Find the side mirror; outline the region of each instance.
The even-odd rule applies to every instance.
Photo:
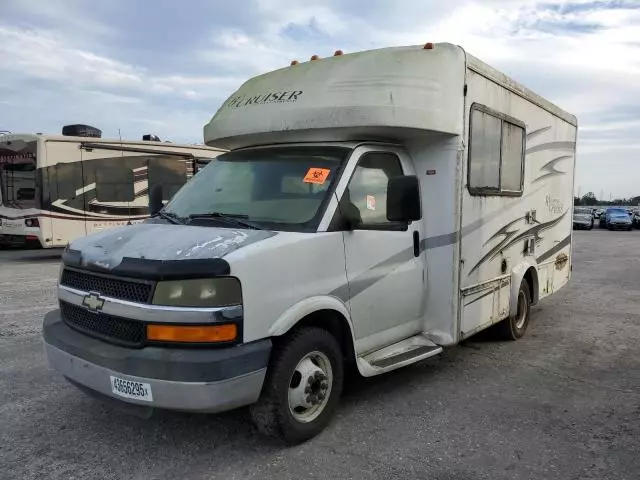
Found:
[[[150,216],[156,215],[163,207],[163,190],[161,185],[156,185],[149,191],[149,212]]]
[[[387,218],[389,221],[408,222],[422,219],[421,210],[420,191],[418,178],[415,176],[398,176],[389,179],[387,189]]]

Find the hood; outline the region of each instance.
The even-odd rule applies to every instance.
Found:
[[[626,214],[616,213],[615,214],[611,214],[609,215],[611,219],[616,220],[625,220],[629,221],[631,220],[630,215]]]
[[[69,246],[69,250],[80,251],[83,264],[92,263],[104,269],[112,269],[118,266],[125,257],[152,260],[189,260],[222,258],[230,253],[253,243],[275,236],[277,232],[268,231],[162,224],[149,224],[132,225],[116,228],[75,240]]]

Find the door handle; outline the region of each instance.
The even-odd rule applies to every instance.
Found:
[[[420,253],[420,239],[419,232],[414,230],[413,235],[413,249],[414,257],[418,257]]]

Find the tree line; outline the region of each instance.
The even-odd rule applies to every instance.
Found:
[[[627,198],[620,198],[609,201],[605,200],[598,199],[593,192],[589,192],[581,197],[574,197],[574,206],[606,206],[610,205],[633,206],[640,206],[640,196],[638,196]]]

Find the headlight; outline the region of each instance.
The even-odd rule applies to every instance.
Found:
[[[242,301],[240,282],[236,278],[230,277],[220,277],[222,278],[185,280],[173,281],[162,281],[157,283],[152,303],[156,305],[160,305],[186,307],[220,307],[234,305],[240,305]]]

